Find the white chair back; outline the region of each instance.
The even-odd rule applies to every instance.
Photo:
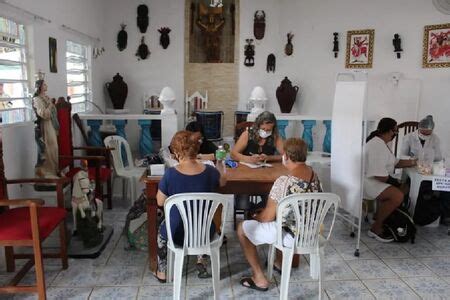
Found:
[[[118,176],[125,176],[124,170],[134,167],[134,164],[132,154],[128,143],[122,136],[112,135],[114,136],[109,136],[104,139],[105,146],[110,148],[114,148],[111,153],[113,160],[114,169]],[[127,164],[124,163],[123,156],[126,156]]]
[[[222,224],[221,233],[218,239],[213,240],[222,243],[224,233],[223,226],[228,208],[229,197],[221,194],[213,193],[183,193],[169,197],[164,204],[164,210],[165,214],[168,239],[168,248],[175,249],[172,235],[170,217],[170,212],[173,207],[177,208],[181,216],[183,223],[185,236],[184,237],[184,243],[183,247],[189,249],[206,249],[211,246],[210,235],[211,226],[214,215],[219,205],[223,205],[222,212]]]
[[[296,229],[294,233],[294,248],[316,248],[319,246],[320,228],[331,206],[334,206],[334,212],[332,221],[329,232],[326,238],[327,241],[330,236],[335,220],[340,199],[336,194],[328,193],[303,193],[301,194],[294,194],[286,197],[277,205],[277,244],[282,246],[283,214],[285,210],[291,209],[295,212],[296,225]]]
[[[186,90],[185,109],[185,123],[187,123],[193,120],[193,116],[196,111],[205,110],[207,109],[208,103],[208,92],[206,91],[204,97],[201,93],[197,91],[193,93],[193,94],[189,96],[188,92]]]

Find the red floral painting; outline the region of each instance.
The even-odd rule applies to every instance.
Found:
[[[373,55],[374,37],[374,30],[368,29],[366,30],[355,30],[347,32],[347,41],[346,64],[346,68],[371,68],[372,66]]]
[[[450,67],[450,23],[446,24],[434,25],[425,26],[424,30],[423,51],[423,67],[427,68],[442,67]]]

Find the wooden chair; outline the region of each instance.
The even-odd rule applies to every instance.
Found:
[[[399,134],[402,129],[403,129],[403,136],[404,136],[409,133],[413,132],[418,129],[418,122],[414,121],[408,121],[402,123],[397,126],[399,131]],[[394,155],[397,156],[398,150],[398,144],[399,136],[397,135],[394,142]]]
[[[67,184],[70,180],[66,178],[56,179],[48,179],[38,178],[6,180],[4,171],[2,141],[0,133],[0,246],[5,247],[6,263],[7,272],[15,272],[15,259],[29,259],[11,281],[5,286],[0,287],[0,293],[37,293],[40,300],[46,299],[46,290],[44,273],[43,258],[61,258],[63,269],[67,269],[68,265],[66,239],[66,212],[64,205],[63,185]],[[44,207],[44,201],[40,199],[8,199],[7,190],[7,184],[27,184],[25,183],[55,184],[57,196],[57,207]],[[41,244],[57,227],[59,228],[60,248],[60,253],[43,253]],[[36,280],[36,285],[25,285],[17,286],[20,281],[33,266],[35,266]],[[14,253],[14,247],[30,247],[34,250],[32,254]],[[9,208],[9,206],[14,206],[14,208]]]
[[[207,90],[204,97],[200,92],[197,91],[193,93],[193,94],[189,96],[188,92],[186,90],[185,107],[185,125],[190,122],[194,120],[196,111],[205,110],[207,109],[208,103],[208,95]]]
[[[112,186],[111,184],[112,172],[109,155],[109,151],[112,150],[102,147],[73,147],[72,136],[71,111],[71,104],[62,97],[60,97],[56,104],[58,119],[60,127],[58,138],[59,156],[59,169],[64,173],[66,177],[71,178],[81,169],[74,167],[74,161],[79,160],[87,160],[89,168],[88,167],[89,180],[95,180],[95,192],[96,196],[103,201],[104,196],[103,191],[103,183],[107,184],[108,209],[112,209]],[[74,150],[95,151],[102,155],[86,155],[74,156]]]
[[[237,141],[242,133],[253,125],[254,122],[249,122],[245,121],[247,122],[243,122],[236,124],[235,129],[234,138],[235,142]]]

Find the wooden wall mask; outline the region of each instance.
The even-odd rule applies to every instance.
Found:
[[[257,40],[260,40],[264,38],[266,24],[265,23],[265,18],[266,16],[264,11],[262,10],[257,10],[254,15],[254,35]]]
[[[147,5],[143,4],[142,4],[137,7],[137,25],[141,33],[145,33],[149,24],[148,8]]]
[[[122,23],[120,26],[121,26],[121,30],[119,32],[117,36],[117,46],[119,51],[123,51],[127,46],[127,42],[128,36],[126,31],[125,30],[126,25]]]

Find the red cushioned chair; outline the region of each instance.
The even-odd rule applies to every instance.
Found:
[[[5,178],[4,171],[2,141],[0,133],[0,246],[5,247],[6,263],[7,272],[15,272],[15,259],[29,259],[7,286],[0,286],[0,293],[37,293],[40,299],[46,299],[46,290],[44,274],[43,258],[61,258],[63,269],[67,269],[68,265],[66,241],[66,228],[65,224],[66,212],[64,204],[63,186],[71,180],[66,178],[56,179],[45,179],[39,178],[8,180]],[[7,194],[7,184],[23,184],[26,183],[55,184],[57,195],[57,207],[43,207],[44,201],[39,199],[8,199]],[[43,253],[41,243],[59,226],[60,248],[60,253]],[[17,286],[20,281],[33,266],[35,266],[36,280],[36,285],[25,285]],[[34,253],[30,254],[25,254],[15,253],[13,247],[32,247]],[[14,208],[9,208],[9,206],[14,206]]]
[[[74,147],[72,141],[71,104],[62,97],[60,97],[56,104],[58,119],[60,127],[58,136],[59,156],[59,169],[64,172],[65,176],[71,178],[81,169],[74,167],[74,160],[87,160],[89,167],[88,169],[89,179],[95,181],[96,187],[95,193],[97,197],[103,201],[104,197],[106,196],[108,203],[108,208],[112,209],[112,185],[111,187],[112,170],[110,160],[110,151],[111,149],[103,147],[92,147],[88,146],[84,147]],[[82,150],[87,152],[88,154],[95,153],[96,155],[73,156],[75,150]],[[107,186],[107,194],[103,193],[105,182]],[[67,173],[63,171],[68,170]]]

